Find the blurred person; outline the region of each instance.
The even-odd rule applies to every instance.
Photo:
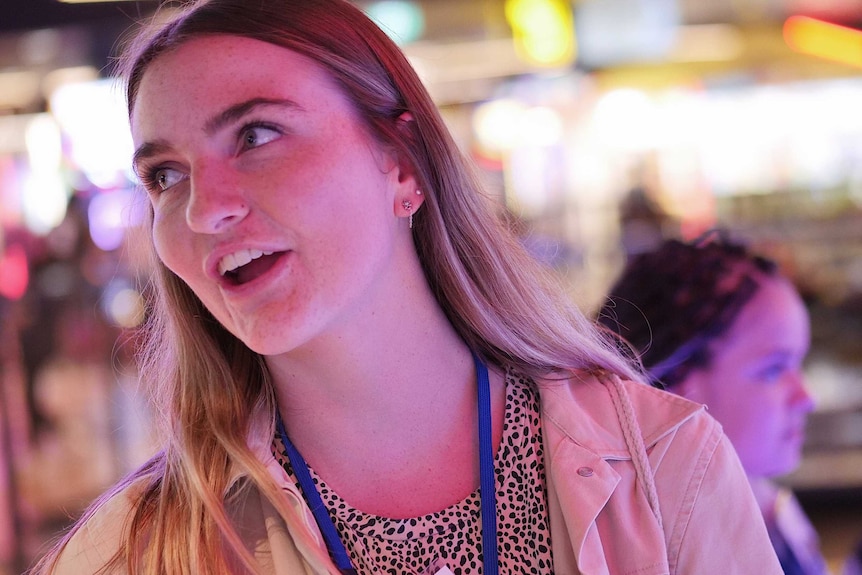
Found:
[[[36,431],[29,454],[21,463],[21,495],[37,510],[41,521],[46,524],[61,525],[60,521],[66,521],[69,513],[80,513],[84,506],[120,476],[116,463],[116,448],[113,435],[114,428],[112,392],[116,379],[109,363],[111,339],[115,334],[113,329],[98,319],[93,310],[72,302],[59,308],[54,324],[54,350],[34,374],[34,404],[46,422]]]
[[[155,272],[140,372],[154,391],[166,438],[163,450],[94,505],[33,571],[60,574],[361,573],[495,574],[499,573],[676,573],[781,574],[762,520],[732,445],[702,407],[644,384],[641,373],[571,304],[558,279],[527,253],[501,219],[456,145],[428,94],[397,45],[347,0],[213,0],[189,4],[169,21],[147,30],[128,48],[124,67],[137,170],[150,202],[149,235]]]
[[[620,342],[639,358],[655,385],[702,404],[719,421],[740,457],[766,523],[773,544],[786,574],[813,575],[827,573],[816,533],[793,494],[772,480],[797,468],[800,460],[807,417],[815,405],[806,387],[801,368],[810,346],[810,321],[806,306],[791,281],[779,272],[777,263],[750,252],[744,245],[727,240],[722,233],[711,232],[690,244],[672,239],[628,262],[598,314],[598,321],[622,338]]]
[[[650,251],[655,248],[664,240],[665,232],[665,222],[670,219],[657,202],[651,198],[648,191],[642,186],[638,185],[628,191],[620,206],[621,240],[627,257],[633,257],[638,254]]]
[[[619,215],[621,242],[627,258],[631,258],[640,253],[652,251],[662,243],[665,238],[675,234],[678,223],[663,207],[656,197],[655,159],[654,155],[649,155],[641,160],[632,170],[630,177],[632,184],[620,202]]]

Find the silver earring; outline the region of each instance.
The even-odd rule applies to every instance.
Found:
[[[402,201],[402,206],[405,210],[409,212],[408,223],[410,230],[413,226],[413,216],[412,209],[413,205],[411,201],[406,199]]]
[[[409,217],[409,228],[412,229],[413,227],[413,214],[412,211]],[[414,193],[418,196],[422,196],[422,190],[417,188]]]

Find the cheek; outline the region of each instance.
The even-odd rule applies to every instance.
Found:
[[[725,433],[733,446],[744,468],[750,472],[758,467],[764,456],[764,449],[768,448],[759,428],[759,423],[751,418],[741,417],[741,413],[730,421],[721,422]]]
[[[152,239],[156,255],[161,262],[169,269],[177,275],[184,279],[187,274],[183,273],[182,259],[181,252],[182,248],[190,245],[188,239],[182,239],[176,229],[170,225],[166,219],[156,216],[153,221],[152,234]]]
[[[736,401],[723,406],[721,413],[716,415],[743,460],[757,460],[769,457],[776,449],[784,430],[782,409],[768,398],[762,397],[758,394],[750,394],[742,396]]]

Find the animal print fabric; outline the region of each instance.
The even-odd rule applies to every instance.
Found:
[[[455,575],[482,575],[481,505],[479,489],[460,502],[439,512],[408,519],[391,519],[365,513],[354,508],[338,496],[311,468],[310,474],[358,574],[423,575],[429,563],[440,557]],[[502,442],[495,458],[497,533],[500,574],[553,574],[552,565],[539,398],[533,382],[509,369],[506,375],[507,392]],[[294,482],[298,485],[281,442],[277,437],[273,445],[274,454]]]

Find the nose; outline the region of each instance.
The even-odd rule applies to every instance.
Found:
[[[186,207],[186,218],[188,227],[195,232],[205,234],[213,234],[222,232],[243,219],[247,214],[249,209],[247,200],[235,178],[229,168],[212,162],[202,162],[192,169],[190,176],[190,188],[188,201]]]
[[[814,410],[816,405],[813,395],[809,391],[805,378],[801,372],[798,372],[791,377],[791,392],[790,399],[792,404],[799,410],[808,413]]]

